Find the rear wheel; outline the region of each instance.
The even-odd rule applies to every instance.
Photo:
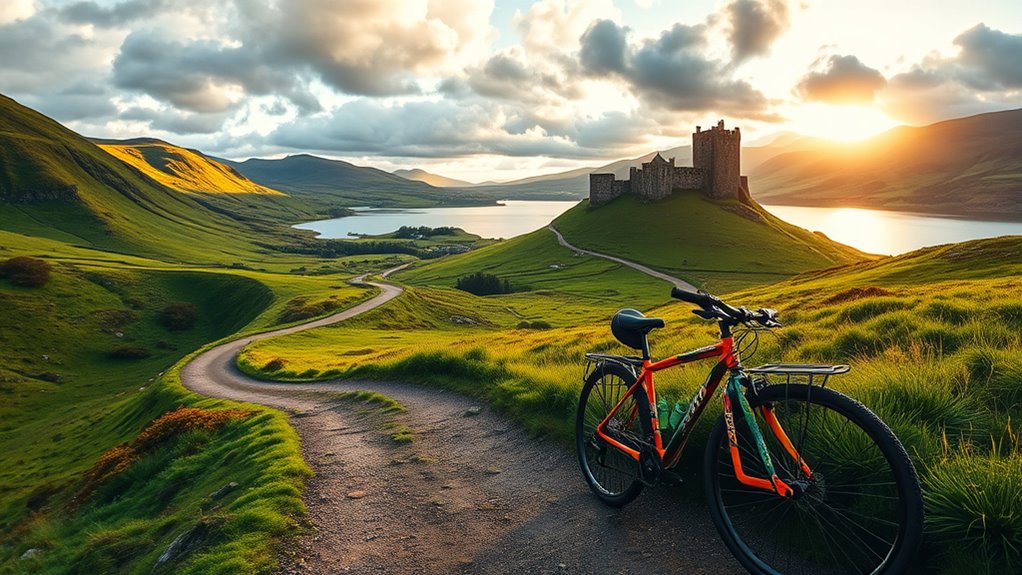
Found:
[[[604,443],[595,434],[596,427],[613,409],[636,381],[635,377],[626,367],[612,363],[605,363],[596,367],[585,382],[578,407],[576,422],[576,446],[583,477],[597,497],[609,505],[620,507],[632,501],[644,489],[639,477],[639,463],[623,452]],[[644,437],[638,403],[629,394],[608,425],[608,432],[625,445],[639,445]]]
[[[769,492],[744,485],[736,479],[723,417],[716,423],[705,451],[705,493],[715,525],[730,550],[751,574],[817,573],[824,574],[901,574],[911,564],[922,534],[923,510],[920,488],[914,467],[900,442],[883,422],[863,405],[831,389],[801,385],[776,385],[748,395],[778,477],[796,489],[796,496],[785,498]],[[749,430],[749,424],[736,408],[735,425],[743,469],[748,476],[767,477]],[[813,475],[808,477],[799,463],[790,456],[763,417],[762,406],[769,406],[797,452],[801,454]]]

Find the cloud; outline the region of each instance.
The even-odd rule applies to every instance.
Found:
[[[988,91],[1015,88],[1022,88],[1022,35],[1013,35],[992,29],[981,23],[964,32],[954,40],[954,44],[962,48],[956,62],[961,66],[960,77],[962,81],[979,90]]]
[[[883,109],[891,116],[904,121],[920,124],[1007,108],[1017,108],[1022,94],[1022,34],[1010,34],[990,28],[981,23],[961,33],[953,42],[960,49],[956,55],[947,57],[931,55],[914,65],[909,71],[892,76],[887,87],[881,94]]]
[[[413,101],[387,106],[374,99],[362,98],[343,105],[329,112],[295,120],[281,126],[267,137],[267,143],[278,147],[353,155],[376,155],[433,158],[462,157],[485,154],[509,155],[514,157],[543,156],[567,158],[603,158],[616,155],[621,145],[632,145],[644,141],[650,125],[638,117],[616,111],[592,118],[549,119],[524,107],[497,105],[480,97],[469,101],[431,100]]]
[[[821,70],[809,72],[796,84],[795,91],[806,101],[818,101],[835,104],[855,104],[868,105],[874,102],[876,92],[887,86],[887,81],[880,72],[861,63],[858,58],[852,55],[833,55],[828,58],[817,60],[813,66]]]
[[[744,81],[731,78],[727,63],[706,57],[707,38],[705,25],[692,26],[677,24],[665,31],[658,38],[645,40],[635,47],[627,42],[629,30],[605,19],[593,23],[580,39],[579,63],[586,73],[593,76],[617,78],[624,81],[630,90],[650,105],[673,111],[721,111],[730,116],[768,120],[772,118],[767,109],[769,103],[763,94]]]
[[[626,73],[627,36],[629,29],[625,27],[620,27],[610,20],[598,20],[591,25],[580,39],[581,47],[579,58],[581,66],[590,73],[597,75],[614,73],[621,74]]]
[[[722,14],[728,29],[728,39],[731,45],[732,57],[735,62],[740,62],[752,57],[767,54],[772,43],[789,28],[789,14],[787,2],[783,0],[735,0],[724,7]]]
[[[59,9],[59,14],[62,19],[68,22],[78,24],[90,24],[103,27],[123,26],[149,17],[168,6],[171,0],[128,0],[123,2],[109,6],[102,6],[93,1],[83,1],[72,4]]]

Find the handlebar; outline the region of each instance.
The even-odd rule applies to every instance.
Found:
[[[675,286],[670,293],[673,298],[700,306],[702,309],[692,311],[697,315],[705,319],[717,319],[734,325],[755,322],[764,327],[777,327],[781,325],[775,309],[762,308],[754,312],[744,307],[736,308],[727,304],[715,296],[701,291],[693,292]]]

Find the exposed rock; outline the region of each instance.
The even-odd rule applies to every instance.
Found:
[[[478,321],[472,318],[467,317],[458,315],[454,315],[449,318],[452,323],[459,325],[477,325],[480,323]]]
[[[210,499],[216,500],[221,498],[238,487],[240,485],[236,482],[232,481],[230,482],[214,492],[209,495]]]
[[[168,546],[155,562],[152,573],[170,572],[171,566],[178,563],[185,557],[206,546],[211,538],[215,529],[224,522],[223,518],[201,519],[194,527],[178,535]]]
[[[464,413],[464,417],[468,417],[475,416],[481,414],[482,408],[478,406],[472,406],[467,409]]]
[[[0,189],[0,199],[6,200],[15,203],[35,203],[49,201],[75,201],[79,200],[77,184],[68,186],[42,190],[20,190]]]
[[[44,553],[44,550],[39,548],[30,548],[23,553],[20,557],[20,560],[26,560],[35,557]]]
[[[361,490],[358,490],[347,493],[346,497],[350,499],[360,499],[366,496],[366,492]]]

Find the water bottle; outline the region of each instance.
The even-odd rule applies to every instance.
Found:
[[[657,401],[657,412],[659,427],[661,431],[668,429],[670,415],[667,401],[662,398]]]
[[[679,402],[676,402],[668,417],[668,424],[670,428],[675,429],[680,425],[685,416],[687,410],[687,406],[683,405]]]

